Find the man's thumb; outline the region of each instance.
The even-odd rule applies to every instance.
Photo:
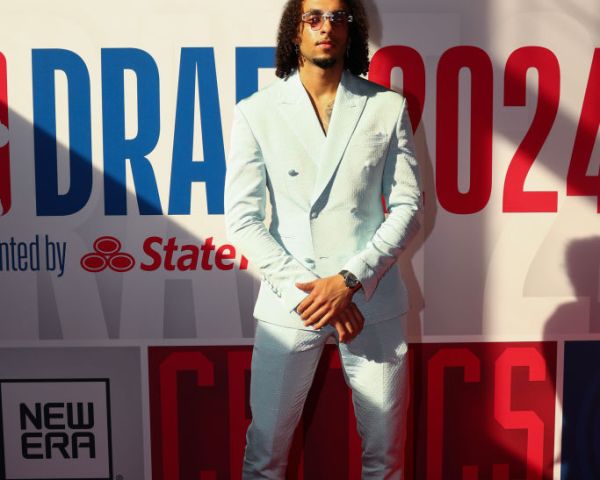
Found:
[[[306,292],[310,292],[313,288],[314,286],[312,281],[309,282],[298,282],[295,284],[297,288],[298,288]]]

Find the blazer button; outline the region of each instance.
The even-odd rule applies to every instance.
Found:
[[[311,258],[305,258],[304,261],[309,264],[313,264],[316,262]]]
[[[316,211],[312,211],[310,214],[310,218],[312,219],[316,219],[318,217],[318,213]]]
[[[292,176],[293,177],[297,176],[300,173],[293,169],[292,169],[288,171],[288,175]]]

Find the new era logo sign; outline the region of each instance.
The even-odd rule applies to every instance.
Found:
[[[0,480],[51,480],[82,479],[107,480],[112,478],[109,386],[108,379],[62,380],[0,380],[0,393],[2,450]]]
[[[6,59],[0,51],[0,215],[6,214],[9,210],[11,206],[10,175],[9,148],[8,123],[8,105],[7,82],[7,74]]]

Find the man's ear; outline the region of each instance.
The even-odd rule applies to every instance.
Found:
[[[300,52],[301,37],[299,32],[295,38],[294,37],[293,44],[294,48],[296,52],[297,56],[299,62],[302,63],[302,56]]]

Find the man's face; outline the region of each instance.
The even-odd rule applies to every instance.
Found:
[[[322,68],[329,68],[339,62],[343,62],[347,47],[349,27],[348,24],[342,23],[334,24],[328,19],[323,19],[322,25],[314,31],[309,24],[301,21],[299,27],[298,41],[301,54],[304,60],[314,64]],[[344,11],[348,11],[342,0],[303,0],[302,13],[310,12],[315,14]]]

